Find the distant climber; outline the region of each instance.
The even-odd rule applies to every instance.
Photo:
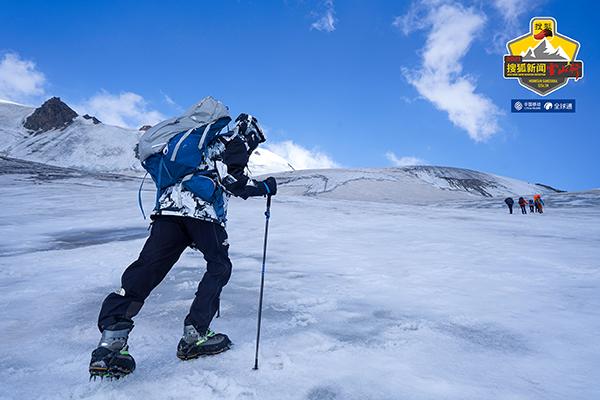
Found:
[[[509,209],[509,213],[512,214],[513,214],[513,206],[514,202],[513,198],[509,197],[504,200],[504,201],[507,205]]]
[[[529,205],[530,213],[533,214],[534,212],[534,201],[533,199],[529,199],[528,201]]]
[[[534,196],[534,203],[536,212],[541,213],[543,213],[543,208],[545,204],[544,203],[541,197],[541,195],[537,194],[535,195]]]
[[[519,205],[521,209],[522,214],[527,214],[526,207],[528,203],[527,202],[523,197],[519,197],[518,202]]]

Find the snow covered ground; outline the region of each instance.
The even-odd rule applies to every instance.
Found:
[[[138,179],[43,169],[32,164],[31,170],[2,168],[0,220],[0,399],[440,399],[599,399],[600,335],[600,191],[550,195],[545,215],[509,215],[499,199],[472,198],[433,201],[428,205],[411,205],[389,202],[365,202],[361,191],[355,200],[287,194],[274,198],[269,243],[260,371],[252,371],[264,216],[264,199],[231,200],[229,228],[234,274],[222,297],[222,317],[214,322],[213,328],[228,333],[236,345],[228,353],[183,363],[174,356],[183,322],[205,264],[199,253],[189,250],[148,300],[139,316],[129,344],[139,366],[128,379],[110,382],[88,382],[88,359],[99,338],[95,323],[103,296],[119,287],[121,271],[136,258],[148,232],[137,208]],[[147,207],[151,207],[152,192],[144,192]]]

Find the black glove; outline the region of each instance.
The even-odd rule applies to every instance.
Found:
[[[273,177],[269,177],[265,180],[260,182],[259,183],[260,186],[261,184],[264,189],[264,194],[267,195],[276,195],[277,191],[277,183],[275,178]]]

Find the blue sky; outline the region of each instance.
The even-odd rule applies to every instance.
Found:
[[[460,1],[443,0],[407,1],[237,1],[151,1],[55,2],[35,1],[5,2],[0,17],[0,60],[9,73],[15,65],[28,73],[20,87],[0,79],[0,97],[35,105],[51,95],[59,96],[81,111],[90,111],[106,121],[133,126],[175,114],[208,94],[228,103],[233,113],[248,112],[257,116],[281,151],[306,150],[290,157],[305,157],[308,166],[381,167],[414,162],[470,168],[577,191],[600,186],[600,142],[594,108],[599,87],[595,79],[600,52],[594,39],[596,26],[585,22],[598,8],[594,2],[529,1],[526,9],[519,8],[523,1]],[[502,56],[506,40],[527,32],[530,17],[543,15],[558,19],[558,31],[581,42],[578,58],[585,62],[585,77],[553,93],[547,98],[575,98],[578,112],[566,115],[510,114],[510,98],[537,98],[514,81],[502,79]]]

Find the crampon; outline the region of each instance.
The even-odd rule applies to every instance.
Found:
[[[132,327],[127,325],[122,326],[118,324],[109,329],[105,329],[102,334],[102,337],[98,346],[92,353],[89,368],[90,380],[98,378],[119,379],[129,374],[135,370],[136,364],[134,358],[129,354],[127,342],[128,338],[128,334]]]
[[[90,376],[90,380],[102,379],[106,378],[111,380],[114,379],[119,379],[129,374],[135,370],[135,361],[131,355],[128,352],[126,347],[119,351],[111,351],[110,349],[103,347],[98,347],[92,354],[92,360],[89,368]]]
[[[189,325],[184,327],[184,335],[180,341],[177,348],[177,357],[182,360],[189,360],[205,356],[214,355],[221,353],[230,349],[232,344],[229,338],[225,334],[217,333],[208,330],[203,334],[199,334],[193,326]]]

